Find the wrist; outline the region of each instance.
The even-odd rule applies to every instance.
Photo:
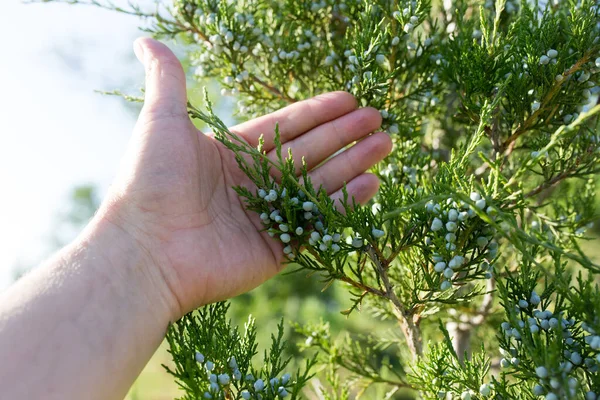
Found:
[[[167,257],[160,253],[160,247],[155,239],[138,227],[132,225],[123,217],[122,208],[112,203],[109,207],[103,205],[99,211],[82,234],[79,240],[79,245],[88,247],[102,257],[104,262],[103,270],[98,272],[111,281],[115,289],[127,294],[133,303],[145,303],[160,323],[165,325],[180,318],[182,314],[178,299],[171,288],[171,282],[165,273],[168,261]]]
[[[107,219],[103,208],[79,237],[40,267],[17,282],[0,300],[0,359],[7,361],[3,369],[0,365],[0,383],[7,383],[7,398],[41,398],[54,399],[77,398],[84,392],[89,399],[122,399],[133,382],[162,341],[169,323],[179,317],[177,306],[160,273],[157,256],[147,250],[148,243],[143,243],[125,229]],[[27,376],[41,385],[27,385],[21,376]],[[116,365],[120,371],[116,374],[109,373]]]

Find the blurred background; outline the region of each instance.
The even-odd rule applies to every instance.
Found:
[[[0,289],[5,288],[22,270],[36,264],[58,246],[72,239],[74,233],[65,221],[71,212],[86,214],[86,210],[73,211],[74,201],[81,208],[84,201],[96,203],[106,191],[117,169],[135,121],[136,111],[119,98],[97,94],[93,91],[120,88],[138,91],[143,81],[143,71],[132,51],[132,40],[138,35],[136,18],[88,7],[53,4],[25,4],[17,0],[3,1],[0,16],[0,33],[3,38],[4,48],[0,61],[0,134],[2,138],[0,149],[0,178],[5,188],[0,200]],[[76,186],[88,186],[88,191],[73,192]]]
[[[138,96],[143,83],[143,69],[133,54],[132,41],[141,34],[138,28],[144,22],[135,17],[91,7],[60,4],[25,4],[17,0],[4,0],[0,14],[0,32],[4,45],[0,62],[0,181],[4,187],[0,202],[0,291],[4,290],[20,276],[36,266],[52,253],[73,239],[94,213],[116,173],[139,111],[139,105],[127,102],[119,97],[103,95],[95,92],[117,90]],[[355,314],[348,320],[339,313],[350,304],[343,290],[335,284],[322,293],[323,285],[318,278],[283,274],[250,293],[233,300],[232,318],[242,325],[250,313],[256,317],[262,345],[268,344],[268,337],[282,316],[289,322],[330,321],[333,335],[343,328],[354,333],[373,333],[391,327],[384,323],[370,324],[367,315]],[[163,344],[140,376],[126,399],[172,399],[178,395],[177,387],[160,365],[169,362],[170,358]],[[226,121],[233,123],[233,99],[219,101],[219,113]],[[201,87],[190,80],[190,96],[199,96]],[[592,250],[595,240],[582,245],[593,253],[600,254],[600,248]],[[209,83],[214,99],[218,99],[219,86]],[[116,0],[114,4],[126,6],[126,1]],[[167,42],[169,46],[177,51],[176,44]]]

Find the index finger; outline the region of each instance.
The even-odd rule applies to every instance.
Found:
[[[298,102],[267,115],[248,121],[231,128],[231,131],[242,137],[251,145],[257,147],[261,133],[265,141],[264,150],[269,151],[274,148],[275,127],[278,123],[282,144],[320,125],[333,120],[356,109],[358,105],[356,99],[349,92],[339,91],[322,94],[306,100]]]

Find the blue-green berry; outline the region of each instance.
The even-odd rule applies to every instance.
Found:
[[[303,209],[308,212],[313,210],[314,206],[314,203],[310,202],[311,201],[307,201],[303,203]]]
[[[379,238],[383,237],[385,233],[384,231],[379,229],[373,228],[372,230],[372,234],[374,238]]]
[[[482,384],[480,387],[479,391],[482,396],[484,397],[488,397],[491,393],[491,388],[489,384]]]
[[[442,261],[440,261],[434,265],[434,268],[435,272],[442,273],[446,268],[446,263]]]
[[[218,377],[219,384],[224,385],[228,385],[230,382],[230,378],[228,374],[224,373],[225,374],[220,374]]]
[[[440,219],[436,217],[433,221],[431,225],[431,230],[435,232],[443,228],[444,224],[443,223]]]
[[[264,388],[264,381],[262,379],[258,379],[254,384],[254,389],[257,391],[262,391]]]

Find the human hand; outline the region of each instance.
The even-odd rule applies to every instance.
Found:
[[[175,318],[203,304],[228,298],[252,289],[280,271],[283,256],[281,244],[272,239],[263,231],[259,217],[247,211],[232,187],[238,185],[251,186],[250,182],[239,169],[233,154],[212,137],[197,130],[188,118],[185,76],[179,61],[165,45],[145,37],[135,42],[136,54],[146,68],[146,100],[137,123],[124,166],[99,213],[98,219],[117,226],[141,247],[151,261],[143,274],[159,277],[151,281],[166,287],[158,288],[157,293],[171,293],[170,304]],[[271,114],[246,122],[230,129],[252,145],[257,145],[260,134],[264,134],[265,148],[273,158],[273,141],[275,124],[279,123],[284,152],[291,148],[295,160],[305,159],[315,187],[322,185],[333,198],[340,198],[342,184],[347,181],[347,191],[359,202],[367,202],[378,190],[378,178],[364,171],[385,157],[392,148],[391,139],[384,133],[369,134],[381,125],[380,112],[371,108],[358,109],[355,99],[347,92],[334,92],[296,103]],[[323,161],[344,147],[360,139],[359,143],[321,165]]]

